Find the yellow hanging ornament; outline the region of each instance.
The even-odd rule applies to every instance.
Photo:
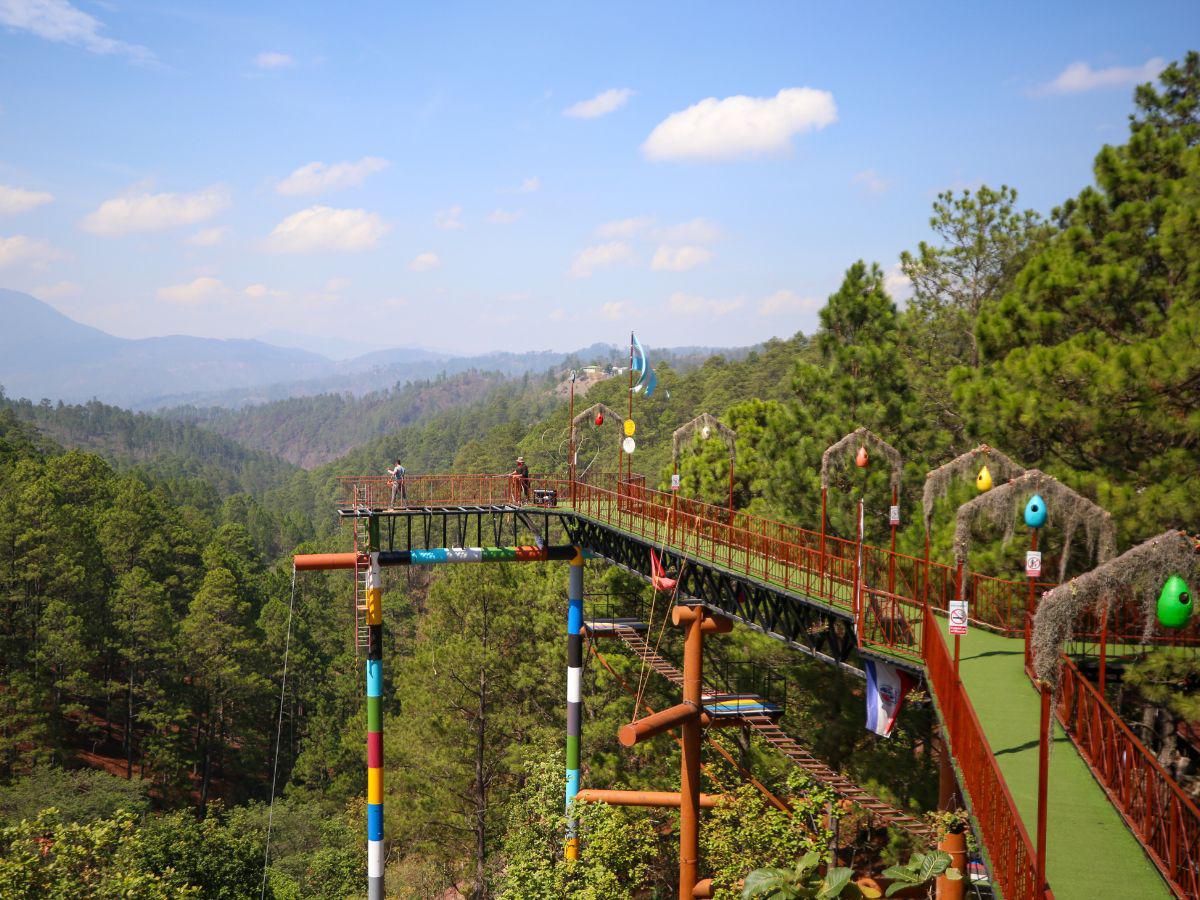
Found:
[[[976,478],[976,487],[979,492],[985,492],[989,490],[993,487],[993,480],[990,472],[986,464],[980,470]]]

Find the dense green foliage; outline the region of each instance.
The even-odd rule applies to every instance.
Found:
[[[4,401],[0,426],[0,894],[38,897],[74,883],[77,897],[253,896],[260,890],[268,815],[274,827],[268,890],[274,897],[344,897],[361,891],[365,725],[347,579],[305,574],[293,586],[287,557],[298,548],[345,548],[332,511],[340,475],[380,474],[398,457],[411,474],[509,471],[520,452],[535,472],[567,473],[569,415],[563,371],[499,382],[472,373],[351,400],[334,394],[229,413],[184,411],[175,423],[92,404],[71,408]],[[1113,510],[1125,543],[1172,526],[1200,530],[1189,487],[1200,460],[1200,58],[1193,54],[1138,91],[1128,142],[1099,152],[1095,184],[1045,218],[1021,209],[1011,187],[939,195],[930,224],[935,238],[902,258],[914,295],[899,309],[877,263],[855,261],[821,312],[818,331],[686,368],[658,361],[660,391],[634,400],[638,447],[632,465],[664,488],[673,469],[671,434],[703,411],[737,430],[736,507],[815,528],[819,524],[821,452],[859,425],[893,443],[903,458],[901,549],[920,551],[919,491],[926,471],[985,440],[1027,465],[1041,467]],[[671,890],[675,814],[591,807],[579,810],[585,858],[577,865],[561,859],[565,570],[552,564],[385,572],[386,831],[388,892],[401,896],[624,897]],[[862,682],[742,629],[714,643],[719,656],[770,662],[789,683],[785,728],[813,752],[890,801],[920,812],[937,800],[932,710],[914,702],[887,742],[862,729]],[[709,815],[703,854],[725,897],[752,866],[811,883],[795,862],[807,850],[824,857],[833,838],[818,814],[830,799],[759,742],[716,736],[772,789],[796,798],[797,817],[776,814],[725,765],[710,768],[704,790],[736,794],[734,803]],[[592,658],[585,665],[584,783],[668,790],[678,785],[679,750],[666,738],[625,750],[615,736],[635,707],[619,680],[641,687],[654,709],[676,702],[675,689],[605,646],[611,671]],[[889,500],[886,466],[839,465],[829,488],[828,532],[852,534],[854,499],[864,497],[869,540],[884,540]],[[696,437],[678,459],[684,494],[726,504],[729,460],[723,443]],[[1133,670],[1130,685],[1183,719],[1194,719],[1190,669],[1164,656]],[[612,471],[618,459],[620,420],[578,430],[579,472]],[[645,587],[617,569],[588,563],[588,592],[649,600]],[[978,542],[973,568],[1017,574],[1022,556],[999,540]],[[599,401],[623,413],[629,399],[624,378],[608,378],[576,398],[576,413]],[[948,559],[951,506],[971,495],[968,484],[937,507],[933,555]],[[879,858],[881,840],[848,815],[837,836]],[[285,644],[288,650],[275,811],[268,813]],[[309,465],[349,452],[302,472],[213,431]],[[666,627],[660,651],[678,660],[679,633]],[[1047,568],[1053,568],[1058,537],[1046,534]]]

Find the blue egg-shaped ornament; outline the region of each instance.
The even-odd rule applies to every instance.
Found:
[[[1040,494],[1035,494],[1028,502],[1025,508],[1024,513],[1025,524],[1031,528],[1040,528],[1047,522],[1047,510],[1045,501]]]
[[[1160,593],[1157,603],[1157,617],[1160,624],[1168,628],[1183,628],[1189,621],[1193,611],[1193,605],[1188,585],[1180,575],[1174,573],[1166,581]]]

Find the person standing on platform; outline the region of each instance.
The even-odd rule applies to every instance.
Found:
[[[520,496],[526,500],[530,500],[530,472],[528,467],[525,463],[523,457],[519,456],[517,460],[516,470],[511,474],[517,478],[520,486]]]
[[[403,505],[406,505],[406,494],[405,477],[406,471],[399,459],[396,459],[395,464],[392,468],[388,469],[388,473],[391,477],[391,488],[390,507],[395,508],[398,495]]]

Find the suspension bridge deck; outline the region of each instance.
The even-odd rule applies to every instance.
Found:
[[[459,535],[483,536],[485,517],[496,535],[523,526],[548,545],[552,527],[561,528],[572,543],[650,580],[652,550],[678,584],[679,592],[827,662],[857,669],[854,659],[873,656],[929,676],[925,679],[941,712],[973,706],[967,717],[956,711],[951,741],[967,801],[977,820],[995,879],[1006,896],[1041,897],[1034,883],[1032,834],[1036,818],[1038,697],[1024,673],[1022,642],[1028,583],[967,574],[961,594],[969,600],[973,627],[964,644],[960,686],[933,671],[947,669],[943,614],[957,590],[955,570],[945,565],[648,489],[638,476],[590,483],[535,477],[528,495],[508,476],[450,476],[407,478],[402,505],[393,508],[387,478],[345,478],[339,507],[344,517],[371,515],[408,520],[398,534],[413,549],[413,521],[424,521],[425,539],[448,539],[446,517],[454,518]],[[1170,896],[1166,885],[1069,740],[1060,732],[1050,761],[1048,879],[1058,897]],[[442,516],[442,528],[430,536],[429,519]],[[978,734],[965,734],[963,721],[974,722]]]

